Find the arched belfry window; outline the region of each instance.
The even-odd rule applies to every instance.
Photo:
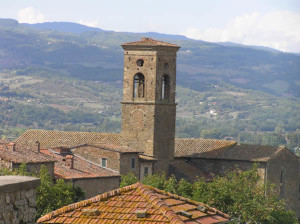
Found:
[[[164,75],[162,78],[162,86],[161,95],[161,99],[168,99],[169,97],[169,79],[168,75]]]
[[[134,98],[143,98],[145,94],[145,78],[143,74],[141,73],[137,73],[134,77],[134,90],[133,94]]]

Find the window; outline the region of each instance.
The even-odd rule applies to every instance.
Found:
[[[286,173],[284,169],[282,169],[280,175],[280,197],[282,198],[284,196],[285,188],[285,179]]]
[[[145,82],[145,78],[143,74],[141,73],[137,73],[134,77],[134,90],[133,94],[134,98],[143,98],[144,96]]]
[[[107,167],[107,158],[102,158],[102,167]]]
[[[168,99],[169,95],[169,80],[167,75],[164,75],[162,78],[162,86],[161,95],[161,99]]]
[[[144,63],[144,60],[142,59],[138,59],[136,63],[138,65],[136,66],[142,67]]]
[[[149,173],[149,167],[144,167],[144,176],[147,176]]]
[[[169,69],[169,67],[168,63],[165,63],[164,65],[164,69],[167,70]]]
[[[131,169],[135,169],[135,158],[131,158]]]

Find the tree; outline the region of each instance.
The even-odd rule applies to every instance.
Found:
[[[43,165],[40,171],[39,176],[41,179],[41,184],[37,189],[37,200],[36,198],[37,206],[37,217],[40,217],[45,214],[62,207],[69,204],[73,203],[75,198],[75,191],[72,186],[71,184],[65,183],[65,181],[61,179],[59,179],[54,183],[46,167],[44,166]]]
[[[160,175],[156,174],[151,176],[147,176],[142,182],[147,185],[148,185],[198,201],[205,203],[231,215],[235,223],[248,223],[277,224],[281,223],[290,224],[294,224],[298,223],[294,212],[286,210],[284,202],[278,198],[278,196],[272,185],[261,183],[258,174],[256,165],[254,165],[252,169],[247,171],[243,171],[237,168],[235,171],[228,172],[225,176],[216,176],[210,183],[203,179],[198,179],[195,183],[190,183],[183,179],[178,182],[174,176],[166,178],[165,174]],[[138,180],[132,176],[128,177],[122,176],[121,186],[134,183]],[[132,181],[124,182],[129,179]]]
[[[128,173],[127,175],[123,175],[121,176],[121,180],[120,187],[122,187],[130,185],[136,183],[138,181],[136,176],[132,173]]]

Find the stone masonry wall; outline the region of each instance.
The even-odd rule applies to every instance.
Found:
[[[31,177],[19,176],[0,176],[0,224],[20,224],[18,223],[26,224],[31,224],[35,223],[36,209],[36,188],[40,183],[40,179]]]
[[[300,219],[300,195],[299,191],[300,187],[299,162],[298,158],[290,152],[288,150],[284,150],[279,153],[276,157],[268,161],[267,168],[267,178],[269,182],[275,184],[279,194],[286,202],[288,208],[296,212],[297,215]]]
[[[117,189],[119,187],[120,183],[120,177],[118,176],[115,176],[111,177],[106,177],[92,178],[88,178],[74,179],[73,182],[73,186],[75,187],[79,187],[86,193],[85,198],[90,198],[103,193],[109,191],[113,189]]]
[[[140,173],[139,166],[139,161],[138,154],[136,153],[123,153],[125,154],[121,154],[120,163],[120,173],[121,175],[125,175],[129,173],[131,173],[135,174],[138,179],[139,177],[139,171]],[[135,166],[133,169],[131,166],[131,159],[134,158],[135,160]]]

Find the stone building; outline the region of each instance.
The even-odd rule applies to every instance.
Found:
[[[0,168],[6,168],[12,170],[18,168],[22,163],[26,163],[27,172],[38,173],[40,170],[43,164],[48,170],[53,179],[63,179],[67,182],[72,183],[73,187],[80,187],[85,193],[85,197],[91,197],[109,190],[118,187],[120,182],[120,173],[107,167],[99,165],[81,157],[80,155],[73,154],[69,147],[62,146],[56,147],[40,148],[40,144],[37,140],[33,145],[29,145],[25,146],[21,144],[10,143],[6,145],[2,144],[0,150]]]
[[[185,177],[191,180],[198,176],[203,176],[210,179],[212,174],[221,174],[238,166],[243,169],[249,169],[253,163],[258,163],[261,176],[263,181],[269,181],[276,184],[281,195],[298,214],[300,209],[299,198],[299,158],[285,148],[245,145],[239,145],[236,141],[192,139],[175,139],[176,105],[175,101],[176,83],[176,56],[179,46],[146,38],[140,41],[123,44],[124,54],[124,72],[122,110],[122,127],[121,134],[52,131],[42,130],[28,130],[15,141],[16,144],[28,145],[34,148],[35,142],[39,141],[41,149],[47,150],[62,146],[67,147],[75,158],[80,158],[90,163],[114,172],[120,175],[131,171],[141,180],[147,175],[164,172],[170,174],[175,174],[178,178]],[[81,186],[89,184],[88,180]]]
[[[175,159],[170,165],[169,173],[175,174],[176,178],[184,178],[190,181],[196,180],[197,176],[201,176],[212,179],[212,175],[222,175],[226,172],[235,170],[237,167],[242,170],[247,170],[251,169],[254,163],[258,165],[258,171],[262,182],[267,182],[275,184],[281,198],[285,199],[289,209],[295,210],[299,217],[300,203],[300,193],[299,158],[284,146],[267,146],[243,144],[239,144],[235,141],[206,139],[182,139],[175,141]]]
[[[42,165],[46,166],[51,176],[54,177],[54,164],[56,160],[41,153],[37,150],[32,150],[28,147],[23,147],[14,143],[8,143],[6,144],[1,144],[0,149],[0,168],[6,168],[11,170],[19,168],[19,166],[23,163],[25,163],[28,171],[34,173],[38,173]]]
[[[145,38],[140,41],[123,44],[124,54],[124,73],[123,88],[122,113],[122,129],[121,133],[123,144],[129,147],[142,149],[145,155],[155,158],[157,162],[154,167],[154,172],[161,171],[168,172],[168,162],[174,158],[175,123],[176,119],[176,106],[175,99],[176,77],[176,56],[179,46]]]

